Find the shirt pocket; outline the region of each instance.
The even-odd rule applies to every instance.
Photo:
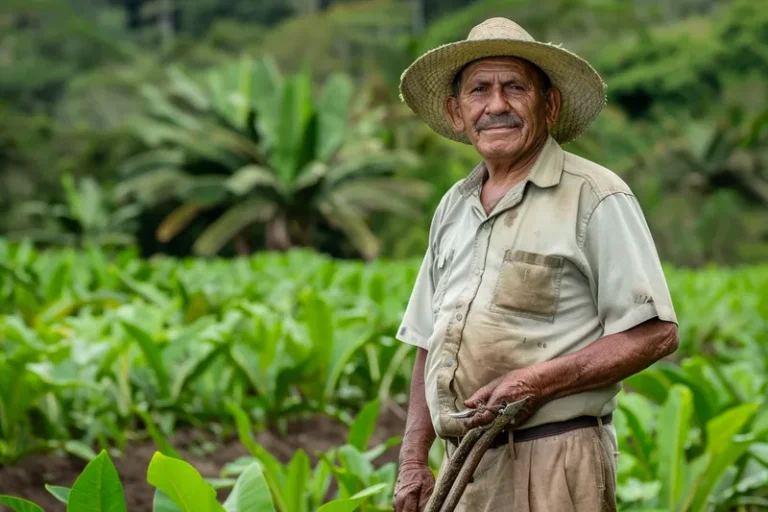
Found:
[[[507,250],[501,265],[497,282],[491,302],[490,309],[495,312],[506,313],[553,323],[560,298],[560,286],[564,264],[564,258],[560,256],[547,255],[517,250]]]

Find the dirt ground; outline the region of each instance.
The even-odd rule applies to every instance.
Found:
[[[48,512],[65,512],[66,506],[53,498],[44,488],[45,483],[70,487],[85,466],[86,462],[73,456],[63,457],[35,453],[10,466],[0,466],[0,493],[27,499],[39,504]],[[316,452],[342,445],[346,441],[347,429],[341,424],[325,416],[293,422],[289,425],[287,435],[269,431],[255,434],[256,441],[280,460],[286,463],[297,449],[302,448],[308,453],[314,464]],[[123,455],[113,460],[121,479],[129,512],[151,512],[154,490],[146,481],[146,471],[156,447],[151,441],[130,443]],[[219,445],[214,452],[207,456],[202,456],[191,448],[207,439],[201,432],[193,430],[179,430],[171,442],[185,460],[197,468],[203,476],[217,478],[223,465],[249,453],[235,438]],[[394,406],[382,410],[372,442],[380,443],[394,436],[402,436],[405,423],[404,410]],[[398,446],[389,450],[376,461],[377,465],[397,460]],[[225,499],[228,491],[219,491],[220,500]],[[0,512],[8,510],[0,504]]]

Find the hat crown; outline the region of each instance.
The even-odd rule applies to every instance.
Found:
[[[511,20],[501,17],[495,17],[486,20],[472,28],[467,38],[469,41],[492,39],[508,39],[526,41],[534,41],[533,37],[519,25]]]

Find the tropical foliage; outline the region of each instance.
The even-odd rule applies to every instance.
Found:
[[[131,250],[110,254],[96,249],[37,252],[28,244],[2,244],[0,336],[6,340],[0,365],[0,455],[7,463],[33,451],[55,449],[91,458],[94,449],[127,449],[126,431],[146,430],[166,456],[174,455],[165,437],[185,425],[236,431],[254,459],[261,461],[273,499],[279,510],[298,510],[284,503],[296,494],[285,489],[291,471],[311,471],[300,452],[285,470],[251,436],[252,431],[281,427],[291,418],[314,414],[328,414],[350,426],[349,445],[326,455],[306,480],[307,508],[321,505],[314,497],[329,474],[338,479],[342,499],[384,482],[391,489],[395,467],[370,464],[383,449],[367,446],[382,401],[406,399],[414,350],[392,339],[420,261],[339,262],[301,249],[231,261],[159,258],[141,261]],[[768,496],[768,411],[767,404],[768,268],[756,267],[738,270],[714,269],[695,271],[666,268],[681,327],[681,347],[673,360],[658,364],[627,381],[616,418],[620,436],[620,501],[627,509],[692,510],[762,503]],[[225,468],[222,477],[237,476],[249,460],[240,460]],[[432,463],[436,470],[442,454],[436,451]],[[385,507],[388,497],[370,498]]]
[[[378,241],[365,222],[369,212],[379,211],[394,214],[419,214],[418,203],[427,191],[425,183],[392,176],[416,159],[407,150],[388,150],[378,135],[382,109],[368,110],[368,104],[354,104],[354,86],[343,74],[329,77],[319,97],[312,96],[311,79],[307,71],[283,78],[269,58],[254,62],[245,58],[239,63],[211,72],[195,81],[178,71],[172,73],[168,95],[148,86],[144,91],[152,116],[135,121],[137,133],[151,149],[127,161],[122,168],[128,177],[119,187],[120,194],[133,194],[149,206],[168,198],[178,198],[181,202],[157,228],[158,239],[168,241],[191,223],[202,211],[220,208],[225,211],[203,231],[192,248],[200,255],[213,255],[235,237],[247,251],[248,228],[257,223],[264,225],[265,248],[283,250],[296,246],[317,246],[317,231],[320,223],[342,232],[362,256],[373,259],[379,252]]]

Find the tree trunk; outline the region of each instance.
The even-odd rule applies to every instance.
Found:
[[[286,217],[279,215],[266,224],[265,243],[267,250],[281,251],[286,251],[294,245],[290,238]]]
[[[251,254],[251,250],[246,238],[242,232],[235,237],[234,241],[235,251],[238,256],[247,256]]]

